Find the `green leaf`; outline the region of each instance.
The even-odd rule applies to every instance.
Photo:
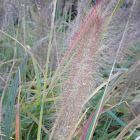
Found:
[[[19,71],[20,69],[20,73],[21,77],[23,74],[23,70],[26,63],[30,55],[29,52],[24,58],[22,62],[19,67],[19,69],[16,74],[15,76],[11,87],[10,90],[7,101],[6,108],[5,119],[4,123],[5,131],[4,129],[5,135],[8,136],[4,139],[8,140],[11,135],[11,127],[13,116],[13,110],[16,97],[18,87],[19,83]],[[46,37],[45,37],[41,39],[31,48],[30,52],[31,52],[40,44],[46,39],[48,38]]]

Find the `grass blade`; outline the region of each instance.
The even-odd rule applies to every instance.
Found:
[[[113,111],[108,110],[107,113],[121,125],[121,126],[126,127],[126,124],[122,121],[113,113],[111,112]],[[133,136],[138,137],[134,132],[133,135]],[[130,134],[132,131],[133,130],[129,130]]]
[[[134,119],[127,125],[125,127],[117,137],[115,140],[120,140],[128,131],[132,132],[132,130],[130,130],[135,123],[140,119],[140,115],[139,115]],[[136,134],[135,137],[138,137]]]
[[[28,111],[23,108],[22,108],[26,113],[27,111],[28,116],[33,119],[34,122],[39,125],[39,122],[37,118],[32,114]],[[44,131],[47,135],[49,132],[45,127],[44,125],[41,125],[41,127]]]
[[[16,139],[17,140],[19,140],[19,128],[20,127],[19,120],[19,116],[20,118],[19,113],[20,115],[19,111],[20,113],[19,108],[19,102],[20,96],[21,86],[19,86],[19,93],[17,107],[16,120],[16,127],[15,125],[16,137],[15,135]],[[20,76],[20,69],[19,72],[19,80],[21,83]]]
[[[28,53],[24,58],[21,64],[20,63],[19,69],[16,74],[15,76],[11,87],[10,90],[8,97],[7,103],[6,106],[5,121],[4,120],[5,133],[7,140],[8,140],[8,136],[9,138],[11,134],[11,131],[10,130],[13,117],[13,109],[16,97],[18,87],[19,83],[19,71],[20,69],[20,73],[21,77],[23,74],[23,70],[26,63],[30,55],[30,53]],[[31,48],[30,52],[31,52],[40,44],[46,39],[48,38],[46,37],[45,37],[41,39]]]
[[[46,86],[47,80],[46,82],[48,72],[48,68],[50,56],[50,52],[52,45],[52,37],[54,29],[54,24],[55,16],[56,8],[57,0],[54,0],[54,8],[53,12],[52,17],[51,29],[49,42],[48,51],[47,57],[46,68],[45,78],[44,85],[43,94],[41,106],[40,116],[38,128],[37,140],[40,140],[41,132],[42,119],[43,113],[43,109],[45,97],[46,93],[45,95],[46,90]]]
[[[104,101],[106,97],[107,92],[107,88],[109,84],[110,79],[112,75],[116,62],[117,59],[121,48],[122,46],[122,44],[126,35],[129,21],[129,19],[128,20],[128,21],[125,27],[125,29],[123,33],[123,36],[120,42],[118,49],[116,53],[115,59],[113,64],[112,67],[109,77],[108,81],[107,82],[105,90],[100,102],[101,103],[99,103],[94,116],[92,121],[88,130],[85,138],[88,140],[89,140],[91,139],[93,134],[96,127],[97,122],[101,113],[103,107]],[[114,10],[112,15],[114,16],[117,10],[121,4],[122,2],[122,0],[119,0]],[[130,18],[131,17],[131,13],[130,11],[129,17]],[[132,7],[131,11],[133,9],[133,5]],[[134,6],[134,3],[133,4]]]

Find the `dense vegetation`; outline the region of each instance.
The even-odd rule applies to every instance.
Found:
[[[81,140],[119,140],[123,139],[128,140],[138,140],[140,133],[140,123],[139,125],[140,115],[139,103],[140,95],[140,19],[139,14],[140,0],[92,0],[78,1],[56,0],[52,1],[38,0],[10,0],[0,0],[1,4],[0,9],[0,96],[0,135],[1,139],[32,140],[39,139],[50,140],[68,140],[66,139]]]

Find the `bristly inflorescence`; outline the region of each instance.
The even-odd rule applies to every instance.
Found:
[[[83,103],[87,97],[91,94],[92,90],[95,89],[102,79],[101,74],[103,74],[102,68],[110,70],[112,65],[115,60],[115,55],[119,47],[120,42],[125,42],[120,47],[121,52],[119,52],[117,58],[116,63],[120,63],[120,60],[124,58],[128,52],[125,50],[129,51],[125,44],[127,38],[122,36],[125,31],[126,26],[130,19],[124,19],[124,22],[118,25],[117,21],[118,19],[116,13],[115,19],[112,20],[111,25],[108,30],[104,37],[104,31],[106,27],[108,21],[112,13],[114,8],[117,3],[116,1],[109,1],[109,3],[101,2],[103,0],[100,0],[92,11],[89,15],[86,20],[80,20],[86,22],[81,22],[82,24],[81,28],[78,28],[78,32],[72,38],[72,42],[68,50],[64,56],[60,64],[61,66],[63,61],[69,54],[73,57],[69,64],[69,65],[66,71],[67,77],[65,74],[66,80],[63,86],[63,90],[60,96],[65,97],[59,103],[59,108],[58,113],[59,119],[57,120],[57,124],[56,131],[54,137],[56,139],[67,139],[74,128],[81,114]],[[75,28],[73,28],[72,32],[75,32]],[[106,5],[106,9],[105,7],[104,3]],[[130,13],[131,15],[131,10]],[[79,25],[74,25],[77,26]]]
[[[95,83],[93,82],[93,78],[95,71],[96,71],[94,66],[96,62],[94,58],[96,55],[103,32],[106,24],[106,19],[108,18],[105,19],[100,7],[101,1],[102,0],[100,0],[96,7],[93,10],[87,19],[83,24],[83,25],[80,30],[76,35],[73,40],[72,45],[69,47],[75,50],[75,53],[73,58],[69,65],[68,70],[67,68],[68,77],[65,86],[64,84],[64,89],[62,93],[60,94],[65,98],[60,102],[59,118],[56,130],[56,137],[60,136],[59,137],[59,139],[66,139],[70,134],[70,133],[74,127],[78,119],[82,109],[82,105],[85,98],[90,94],[90,90],[91,88]]]

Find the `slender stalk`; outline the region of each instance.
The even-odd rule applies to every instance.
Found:
[[[44,83],[43,94],[41,106],[40,116],[38,129],[37,140],[40,140],[41,131],[42,119],[43,113],[43,109],[45,98],[45,96],[47,80],[46,81],[48,70],[49,62],[50,52],[52,45],[52,39],[54,28],[54,24],[55,16],[56,8],[57,0],[54,0],[54,9],[52,15],[51,29],[49,43],[48,49],[47,60],[46,65],[46,69],[45,78],[46,76]]]

